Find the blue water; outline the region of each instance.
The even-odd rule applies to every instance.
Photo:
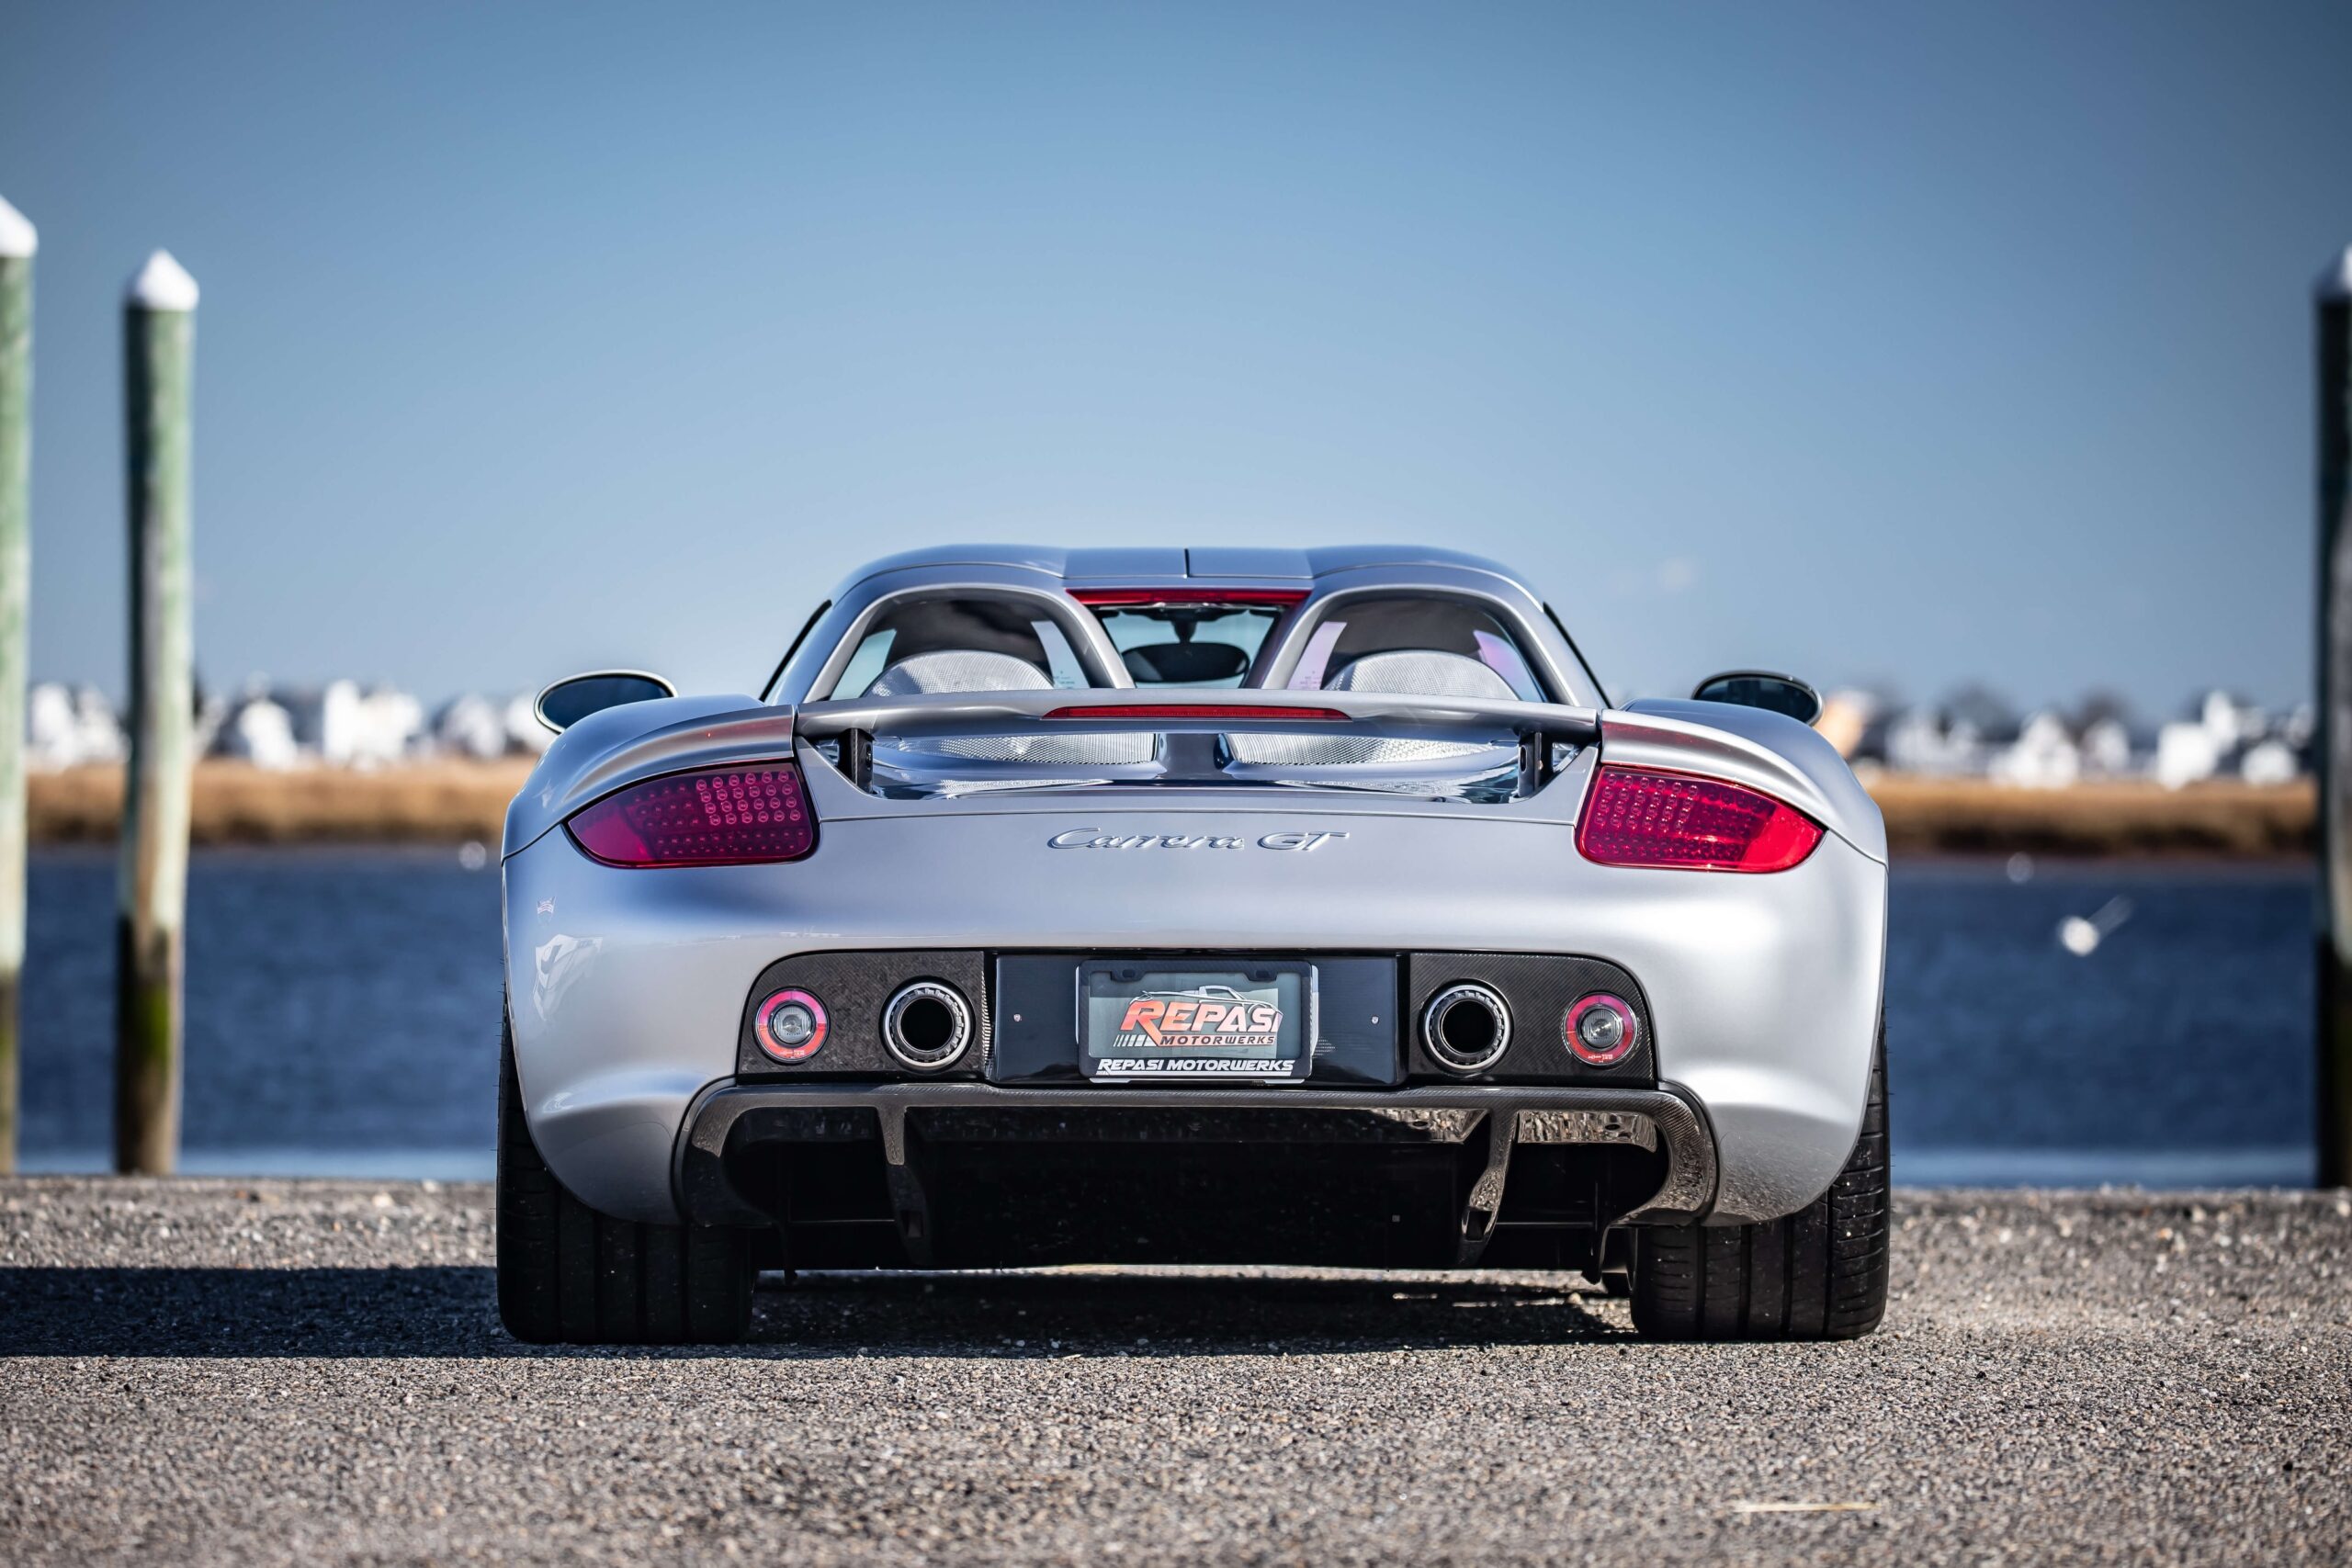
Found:
[[[1898,866],[1892,880],[1886,1010],[1896,1179],[1921,1184],[2303,1185],[2314,1177],[2314,876],[2306,867],[2043,866],[2025,884],[2013,884],[1998,863]],[[2056,939],[2062,919],[2093,916],[2120,899],[2130,913],[2087,957],[2071,954]]]
[[[2312,877],[2304,868],[2045,865],[2021,884],[1995,863],[1901,865],[1893,879],[1887,1010],[1897,1179],[1917,1183],[2223,1185],[2308,1182],[2312,1174]],[[189,893],[184,1161],[191,1173],[482,1177],[489,1175],[501,988],[496,873],[464,870],[450,851],[305,850],[199,853]],[[33,1170],[103,1169],[109,1134],[114,863],[103,852],[58,850],[35,855],[25,1007],[23,1167]],[[2070,954],[2056,939],[2061,919],[2094,915],[2120,897],[2132,911],[2087,957]]]

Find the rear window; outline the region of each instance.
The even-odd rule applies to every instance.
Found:
[[[1142,606],[1099,606],[1094,609],[1136,687],[1240,687],[1282,610],[1271,607],[1193,604]]]
[[[1430,595],[1344,599],[1331,605],[1314,626],[1287,686],[1295,690],[1319,690],[1339,682],[1350,667],[1372,655],[1432,652],[1474,660],[1491,671],[1519,700],[1537,702],[1547,700],[1524,649],[1504,621],[1473,601]],[[1377,681],[1356,689],[1386,690]]]

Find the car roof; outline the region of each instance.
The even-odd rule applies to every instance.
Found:
[[[882,574],[914,569],[946,567],[1015,568],[1042,572],[1073,583],[1149,586],[1184,581],[1242,584],[1308,584],[1322,577],[1366,569],[1426,566],[1467,569],[1490,573],[1524,587],[1519,576],[1498,562],[1462,552],[1418,545],[1353,545],[1299,549],[1242,547],[1102,547],[1071,548],[1046,546],[979,544],[939,546],[885,557],[851,572],[836,591],[836,599],[862,581]]]

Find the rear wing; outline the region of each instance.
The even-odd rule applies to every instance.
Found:
[[[1264,733],[1442,741],[1513,736],[1520,752],[1521,795],[1532,794],[1551,779],[1555,745],[1585,746],[1600,736],[1597,710],[1551,704],[1333,691],[1170,688],[1089,688],[980,693],[929,694],[881,700],[806,703],[795,714],[797,735],[812,742],[837,741],[842,772],[862,788],[868,783],[872,743],[876,734],[900,739],[1134,733],[1203,737],[1204,749],[1219,734]]]
[[[503,852],[512,854],[593,800],[650,777],[725,764],[791,760],[801,739],[827,747],[842,773],[862,789],[868,786],[876,735],[896,739],[1151,732],[1191,741],[1204,757],[1221,733],[1271,733],[1447,741],[1516,739],[1519,795],[1532,795],[1554,777],[1557,747],[1583,748],[1600,738],[1598,711],[1559,705],[1326,691],[1083,688],[922,695],[766,706],[745,695],[683,697],[624,705],[590,715],[559,736],[508,809]]]
[[[807,703],[795,709],[797,732],[803,739],[830,739],[852,730],[929,737],[1018,733],[1112,732],[1145,728],[1164,732],[1295,731],[1304,725],[1318,732],[1371,734],[1397,739],[1459,739],[1467,731],[1547,734],[1568,743],[1583,744],[1599,737],[1599,713],[1593,709],[1551,704],[1334,691],[1100,687],[1005,692],[923,694],[893,698]]]

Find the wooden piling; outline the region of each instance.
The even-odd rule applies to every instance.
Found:
[[[169,1174],[176,1160],[182,1067],[184,928],[194,731],[190,469],[192,362],[197,283],[167,253],[152,255],[129,288],[125,310],[130,541],[130,740],[119,890],[115,1145],[115,1168],[124,1173]]]
[[[2352,248],[2321,277],[2316,292],[2318,528],[2317,698],[2319,716],[2321,889],[2318,945],[2317,1096],[2317,1179],[2324,1187],[2352,1183]]]
[[[34,226],[4,199],[0,199],[0,1175],[13,1174],[17,1167],[20,1069],[20,987],[26,933],[26,705],[28,655],[27,624],[29,603],[29,495],[32,271],[38,239]]]

